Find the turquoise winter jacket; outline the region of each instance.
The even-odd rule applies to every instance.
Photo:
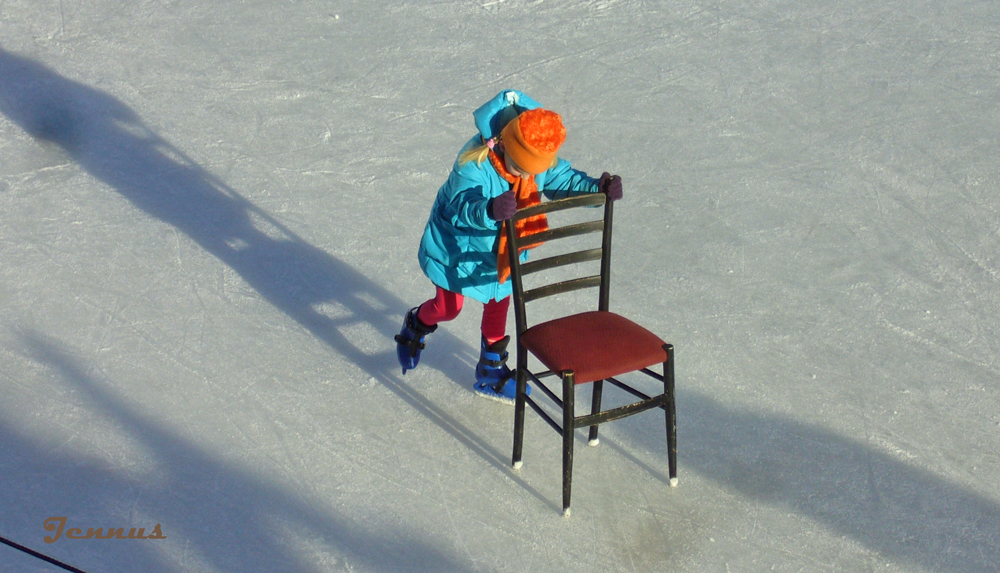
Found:
[[[509,190],[510,186],[489,162],[460,164],[457,158],[448,179],[439,190],[423,234],[418,254],[419,263],[423,271],[434,284],[446,290],[462,294],[484,303],[505,298],[512,293],[511,280],[499,284],[497,270],[497,245],[501,224],[487,216],[487,206],[490,200]],[[568,161],[560,159],[554,167],[535,176],[536,183],[542,195],[549,200],[559,199],[576,194],[598,192],[598,181],[573,168]],[[516,105],[524,109],[538,108],[538,104],[520,92],[507,89],[473,113],[480,133],[470,139],[458,155],[500,132],[502,126],[490,125],[505,105]],[[525,251],[520,259],[528,258]]]

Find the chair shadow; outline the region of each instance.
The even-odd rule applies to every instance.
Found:
[[[753,413],[724,406],[714,399],[695,392],[677,390],[682,489],[686,481],[683,472],[693,472],[751,500],[796,512],[887,557],[933,571],[996,571],[1000,560],[1000,503],[892,455],[824,429],[781,416]],[[649,420],[640,415],[629,429],[612,439],[602,437],[601,446],[608,446],[668,487],[669,480],[665,470],[665,439],[661,433],[649,430]],[[656,430],[662,430],[662,423],[655,423]]]
[[[509,471],[509,458],[403,379],[393,350],[369,354],[344,334],[357,324],[366,324],[388,340],[396,334],[408,304],[346,263],[313,246],[239,194],[144,125],[136,113],[113,96],[64,77],[41,64],[0,48],[0,112],[34,137],[57,145],[90,175],[98,179],[147,214],[173,226],[234,271],[263,298],[394,393],[399,398],[543,502],[552,503]],[[449,333],[441,330],[435,334],[435,355],[424,358],[428,366],[459,362],[471,370],[479,352]],[[322,313],[323,304],[332,304],[343,310],[333,318]],[[472,393],[469,384],[452,376],[452,380]]]

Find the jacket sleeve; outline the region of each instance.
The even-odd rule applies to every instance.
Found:
[[[465,227],[480,230],[493,231],[499,228],[499,224],[487,215],[488,205],[491,198],[488,191],[489,183],[486,177],[478,176],[481,169],[471,164],[466,164],[453,170],[448,182],[449,192],[448,200],[445,205],[446,216],[451,224],[457,227]]]
[[[555,200],[585,193],[593,193],[598,191],[598,181],[583,172],[572,168],[570,162],[560,159],[556,165],[547,171],[542,191],[548,199]]]

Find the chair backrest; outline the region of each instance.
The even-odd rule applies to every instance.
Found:
[[[586,288],[598,288],[598,310],[607,311],[609,307],[611,242],[612,232],[613,202],[606,200],[606,194],[598,192],[547,202],[517,211],[511,220],[505,224],[510,258],[511,277],[514,294],[515,314],[518,336],[528,328],[526,314],[526,303],[547,297]],[[574,208],[594,207],[604,205],[603,218],[590,221],[549,228],[549,230],[518,239],[515,232],[516,222],[539,214],[547,214]],[[600,247],[566,252],[533,261],[521,263],[518,254],[520,246],[542,242],[547,243],[591,233],[602,233]],[[578,277],[525,290],[522,276],[559,267],[600,260],[600,274]]]

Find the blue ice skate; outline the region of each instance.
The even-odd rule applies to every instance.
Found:
[[[513,404],[516,396],[516,381],[511,370],[505,365],[509,354],[506,350],[510,340],[509,335],[489,346],[484,337],[481,342],[481,356],[475,372],[477,380],[473,390],[482,396],[503,402]],[[531,390],[530,386],[526,386],[526,394],[530,395]]]
[[[415,369],[419,362],[421,352],[425,347],[425,335],[433,332],[437,329],[437,325],[429,326],[421,322],[417,316],[418,306],[406,312],[400,333],[394,337],[397,344],[397,357],[404,375],[409,370]]]

